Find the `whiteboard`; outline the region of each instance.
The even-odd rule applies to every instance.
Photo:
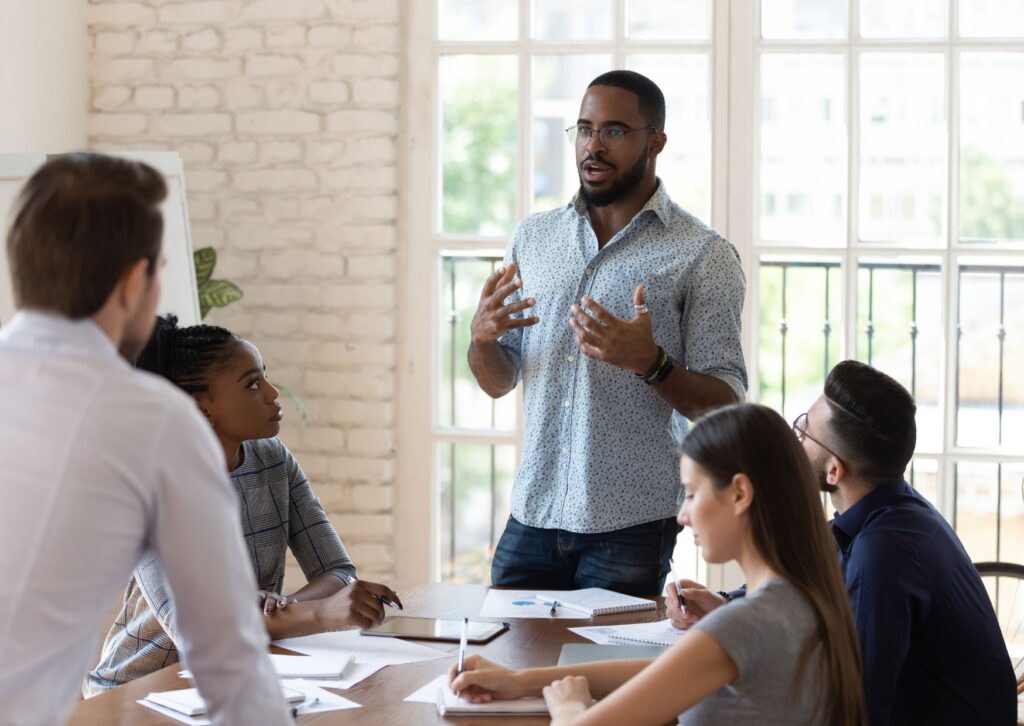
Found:
[[[181,326],[191,325],[200,323],[198,298],[185,190],[183,166],[180,155],[176,152],[129,151],[109,153],[109,155],[146,162],[164,175],[169,193],[162,206],[164,222],[163,253],[167,262],[161,272],[161,294],[157,310],[160,314],[171,312],[178,316]],[[0,218],[3,222],[4,242],[0,247],[0,324],[10,319],[15,311],[7,253],[6,236],[11,220],[11,210],[23,184],[48,157],[42,153],[0,153]]]

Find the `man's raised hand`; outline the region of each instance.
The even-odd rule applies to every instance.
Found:
[[[512,316],[535,305],[535,298],[529,298],[506,304],[505,300],[523,286],[522,279],[516,277],[516,263],[511,263],[506,267],[499,267],[486,281],[482,289],[479,304],[471,323],[471,334],[473,344],[493,343],[510,329],[532,326],[539,322],[539,316],[517,318]]]

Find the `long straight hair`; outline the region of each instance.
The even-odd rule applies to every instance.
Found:
[[[817,708],[827,707],[831,726],[861,726],[866,722],[859,647],[848,598],[839,568],[835,545],[828,531],[819,490],[808,459],[791,428],[778,413],[762,405],[744,403],[721,408],[701,418],[683,441],[681,451],[708,473],[715,488],[724,489],[738,472],[746,475],[753,482],[754,498],[748,511],[752,543],[767,565],[800,591],[813,608],[826,669],[824,675],[827,692],[819,695]],[[812,638],[804,648],[798,671],[804,672],[816,643]]]

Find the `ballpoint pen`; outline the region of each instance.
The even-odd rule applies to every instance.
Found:
[[[468,616],[463,619],[461,632],[458,658],[457,673],[456,675],[461,675],[464,670],[464,666],[465,656],[468,639]]]
[[[557,608],[559,604],[557,600],[553,601],[551,605],[550,612],[550,616],[555,617],[557,612],[556,608]]]
[[[291,708],[291,714],[293,718],[305,712],[304,709],[317,705],[320,701],[319,697],[314,697],[310,700],[305,701]]]
[[[670,558],[670,568],[673,581],[677,596],[682,607],[686,607],[686,601],[682,594],[682,589],[679,584],[679,580],[674,569],[674,560]]]

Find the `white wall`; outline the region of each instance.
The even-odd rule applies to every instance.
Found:
[[[0,152],[63,151],[84,148],[87,142],[88,66],[85,0],[0,0]]]

